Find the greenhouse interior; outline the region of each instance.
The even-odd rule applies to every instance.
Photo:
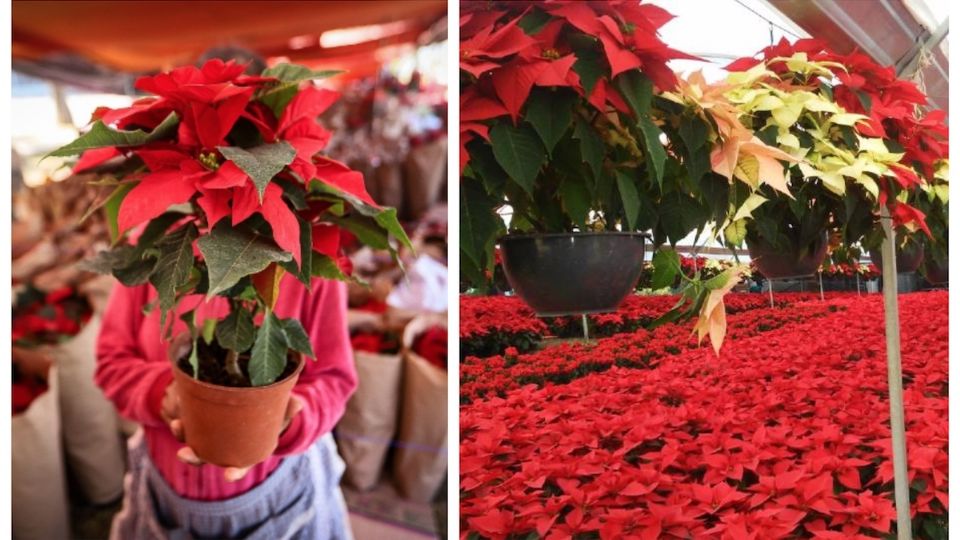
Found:
[[[915,0],[722,0],[707,2],[656,0],[645,2],[460,2],[460,538],[947,539],[948,535],[948,220],[948,2]]]

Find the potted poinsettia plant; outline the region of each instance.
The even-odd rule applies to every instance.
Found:
[[[792,155],[797,161],[789,167],[789,190],[777,192],[765,186],[751,196],[749,222],[729,224],[725,236],[728,244],[737,245],[744,241],[760,272],[768,278],[800,277],[815,274],[827,254],[829,238],[847,235],[871,217],[883,177],[894,177],[900,156],[890,151],[879,138],[864,137],[856,132],[855,124],[867,120],[865,116],[848,112],[834,101],[830,84],[836,64],[826,61],[811,61],[802,52],[784,56],[774,56],[743,71],[732,71],[728,77],[726,95],[734,101],[748,123],[761,139]]]
[[[395,253],[396,242],[410,243],[396,220],[396,210],[379,207],[364,190],[362,175],[320,154],[330,136],[316,118],[338,98],[336,92],[316,87],[312,81],[332,74],[280,63],[257,76],[243,75],[246,66],[212,59],[201,67],[187,66],[136,81],[136,88],[152,94],[123,109],[97,109],[90,129],[75,141],[51,153],[59,157],[82,154],[74,170],[84,170],[117,156],[127,158],[116,177],[100,180],[117,186],[104,205],[114,237],[114,245],[88,265],[130,286],[149,283],[157,291],[156,303],[146,308],[159,310],[163,337],[176,343],[170,346],[186,441],[201,459],[222,466],[248,466],[267,457],[273,449],[289,396],[306,358],[323,352],[314,350],[299,320],[278,318],[275,312],[281,275],[288,272],[308,287],[315,278],[347,280],[351,269],[339,246],[341,231],[350,231],[366,244]],[[223,319],[197,320],[198,305],[213,300],[230,305]],[[186,323],[189,332],[173,336],[174,312]]]
[[[634,287],[641,272],[645,236],[651,235],[655,245],[674,243],[729,213],[728,196],[734,176],[713,172],[708,155],[723,137],[709,118],[690,107],[664,98],[660,93],[676,88],[678,79],[666,65],[669,59],[693,57],[667,47],[656,33],[672,16],[657,6],[639,3],[463,2],[461,24],[461,162],[462,270],[474,283],[492,274],[495,244],[499,243],[507,276],[516,292],[542,316],[613,310]],[[746,141],[729,146],[732,161],[755,152],[772,159],[783,183],[783,169],[774,156],[792,159],[740,132]],[[663,257],[662,281],[680,272],[679,260],[675,254]],[[725,285],[732,272],[708,283],[715,288]],[[692,296],[702,300],[708,290],[698,286]],[[509,226],[500,216],[510,212]]]
[[[883,238],[878,208],[886,206],[898,229],[898,247],[915,254],[922,245],[914,233],[920,230],[928,232],[924,217],[915,202],[920,192],[935,182],[935,172],[946,159],[946,133],[942,112],[923,113],[920,108],[927,100],[914,83],[898,79],[892,68],[884,68],[863,53],[835,54],[818,40],[800,40],[793,44],[783,41],[762,51],[762,59],[743,58],[727,66],[733,77],[743,78],[765,69],[775,76],[756,79],[760,83],[738,91],[739,103],[750,113],[761,136],[804,159],[791,169],[791,201],[782,197],[766,202],[754,212],[752,225],[747,227],[747,245],[771,244],[804,249],[811,254],[823,239],[821,231],[839,235],[844,246],[860,245],[865,251],[877,251]],[[783,227],[784,220],[794,226]]]

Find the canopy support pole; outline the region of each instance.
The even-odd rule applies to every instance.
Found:
[[[907,462],[901,362],[900,326],[899,319],[896,258],[895,253],[895,236],[890,215],[886,205],[881,205],[881,222],[885,235],[882,246],[883,286],[887,355],[888,383],[892,440],[892,453],[894,469],[894,489],[898,540],[910,540],[912,536],[910,512],[909,485]]]

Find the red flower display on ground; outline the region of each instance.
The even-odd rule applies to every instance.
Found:
[[[564,537],[579,535],[607,538],[876,538],[893,532],[892,478],[882,300],[878,295],[837,294],[826,301],[797,301],[788,308],[759,308],[730,316],[731,337],[719,360],[709,349],[692,347],[687,325],[601,339],[593,345],[558,345],[533,354],[498,357],[467,360],[461,373],[475,365],[475,376],[503,385],[523,369],[541,374],[541,384],[517,384],[502,392],[489,392],[461,406],[461,527],[463,538]],[[947,494],[947,293],[902,294],[903,369],[914,537],[931,538],[946,532]],[[580,364],[566,381],[549,381],[547,369],[566,359]],[[601,372],[581,367],[606,357],[615,360]],[[648,350],[659,356],[644,359]]]

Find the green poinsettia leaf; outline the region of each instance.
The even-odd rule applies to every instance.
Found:
[[[157,290],[160,308],[167,311],[173,308],[175,304],[177,289],[189,281],[194,262],[194,258],[192,244],[199,234],[196,228],[192,223],[184,226],[173,232],[157,244],[159,255],[156,265],[149,279],[151,283]]]
[[[84,271],[107,275],[114,273],[117,269],[122,268],[132,263],[138,259],[135,247],[128,245],[122,245],[112,249],[101,251],[92,257],[82,261],[77,264],[77,268]]]
[[[301,264],[298,268],[296,261],[292,259],[288,261],[279,264],[285,270],[296,277],[309,290],[311,286],[311,275],[313,251],[312,246],[312,227],[306,220],[298,219],[300,230]]]
[[[340,218],[332,219],[334,223],[346,229],[351,233],[355,235],[362,244],[369,246],[374,249],[381,250],[389,249],[390,246],[387,232],[375,219],[361,215],[354,214]]]
[[[591,95],[597,82],[607,71],[604,55],[598,46],[589,46],[577,47],[574,52],[576,57],[573,69],[579,77],[586,96]]]
[[[591,196],[588,188],[582,176],[568,176],[563,178],[559,188],[559,191],[564,209],[576,225],[584,228],[589,214],[591,203]]]
[[[215,336],[215,332],[218,322],[218,320],[214,318],[209,318],[204,321],[201,332],[201,336],[206,344],[210,345],[213,341]]]
[[[251,178],[256,186],[260,202],[262,202],[265,190],[271,179],[293,161],[296,155],[296,150],[288,143],[284,141],[278,143],[266,144],[247,149],[235,147],[217,147],[226,159],[233,162]]]
[[[158,261],[156,257],[148,255],[141,258],[135,258],[128,263],[120,267],[115,268],[112,273],[122,284],[128,287],[134,287],[147,283],[157,266]]]
[[[656,182],[662,189],[666,158],[667,158],[666,151],[660,140],[661,131],[653,122],[649,116],[643,115],[638,117],[637,124],[642,134],[645,148],[650,179]]]
[[[546,162],[547,156],[546,151],[535,131],[525,123],[516,127],[506,123],[499,123],[490,130],[490,139],[494,155],[497,161],[507,174],[531,196],[533,196],[535,182],[541,167]]]
[[[496,213],[497,200],[485,191],[478,181],[472,180],[463,180],[460,187],[460,251],[473,263],[474,267],[482,269],[489,267],[494,241],[504,225]]]
[[[653,257],[653,273],[651,285],[651,289],[659,289],[670,286],[673,284],[680,269],[680,261],[678,253],[674,249],[660,248]]]
[[[291,260],[292,256],[280,249],[260,235],[233,229],[225,220],[208,234],[199,239],[198,246],[207,265],[209,277],[208,299],[229,289],[244,277],[260,272],[273,262],[283,262]]]
[[[268,309],[264,317],[263,322],[257,333],[248,365],[248,372],[251,383],[255,386],[264,386],[272,383],[283,373],[287,360],[288,347],[287,340],[282,324],[273,312]]]
[[[262,76],[276,78],[280,83],[269,87],[259,95],[258,99],[270,108],[275,114],[279,118],[286,107],[298,91],[299,83],[308,80],[315,80],[328,78],[344,72],[337,70],[323,70],[317,71],[295,64],[282,63],[262,71]]]
[[[678,132],[680,136],[689,152],[693,153],[701,149],[706,143],[708,132],[708,126],[699,116],[693,115],[684,115],[680,120]]]
[[[137,184],[136,182],[130,182],[121,184],[115,188],[115,189],[103,204],[103,209],[107,224],[110,236],[112,242],[116,243],[119,238],[118,216],[121,203],[126,196]]]
[[[600,178],[604,152],[604,144],[602,140],[593,128],[583,120],[578,118],[576,124],[573,137],[580,141],[580,152],[583,162],[588,164],[596,179]]]
[[[570,126],[572,117],[572,108],[577,98],[574,93],[536,88],[528,103],[525,118],[533,127],[543,142],[548,153],[552,154],[557,143],[563,136]]]
[[[409,249],[413,250],[413,246],[399,222],[397,215],[397,210],[394,208],[385,208],[373,216],[377,223]]]
[[[217,342],[223,347],[239,353],[245,352],[253,345],[256,335],[252,313],[245,309],[238,308],[231,311],[226,318],[216,324],[215,334]]]
[[[626,100],[637,117],[646,116],[649,112],[651,105],[653,94],[653,85],[651,80],[638,69],[626,71],[618,75],[615,80],[616,85],[621,94]]]
[[[317,180],[313,180],[307,185],[311,193],[328,194],[344,200],[351,204],[360,214],[373,218],[386,230],[399,241],[410,249],[414,249],[412,244],[399,222],[396,208],[373,206],[364,202],[355,196]]]
[[[636,230],[640,209],[640,197],[634,179],[628,172],[621,170],[617,170],[616,174],[617,188],[620,196],[628,226],[630,231]]]
[[[527,35],[536,35],[551,19],[550,15],[543,11],[534,7],[531,9],[519,20],[518,25]]]
[[[328,78],[343,73],[343,70],[313,70],[301,65],[285,63],[280,63],[263,71],[261,76],[274,78],[283,83],[292,84],[301,82],[307,80],[315,80]]]
[[[319,278],[341,281],[350,281],[351,277],[343,272],[335,260],[328,256],[314,251],[312,260],[311,275],[314,277],[321,277]]]
[[[280,321],[289,348],[303,354],[308,357],[316,359],[310,340],[299,320],[289,318]]]
[[[159,125],[150,132],[146,132],[142,130],[124,131],[112,129],[99,120],[93,124],[90,130],[72,142],[49,153],[45,157],[54,156],[63,157],[77,155],[87,150],[108,147],[123,147],[138,146],[159,140],[174,133],[180,118],[172,111]]]
[[[198,340],[194,339],[190,355],[188,361],[192,368],[192,374],[194,378],[198,378],[199,368],[199,363],[197,341]]]
[[[145,227],[137,240],[136,251],[137,255],[142,255],[155,246],[156,242],[164,237],[166,232],[171,226],[184,217],[184,214],[170,211],[163,214],[151,220]]]

